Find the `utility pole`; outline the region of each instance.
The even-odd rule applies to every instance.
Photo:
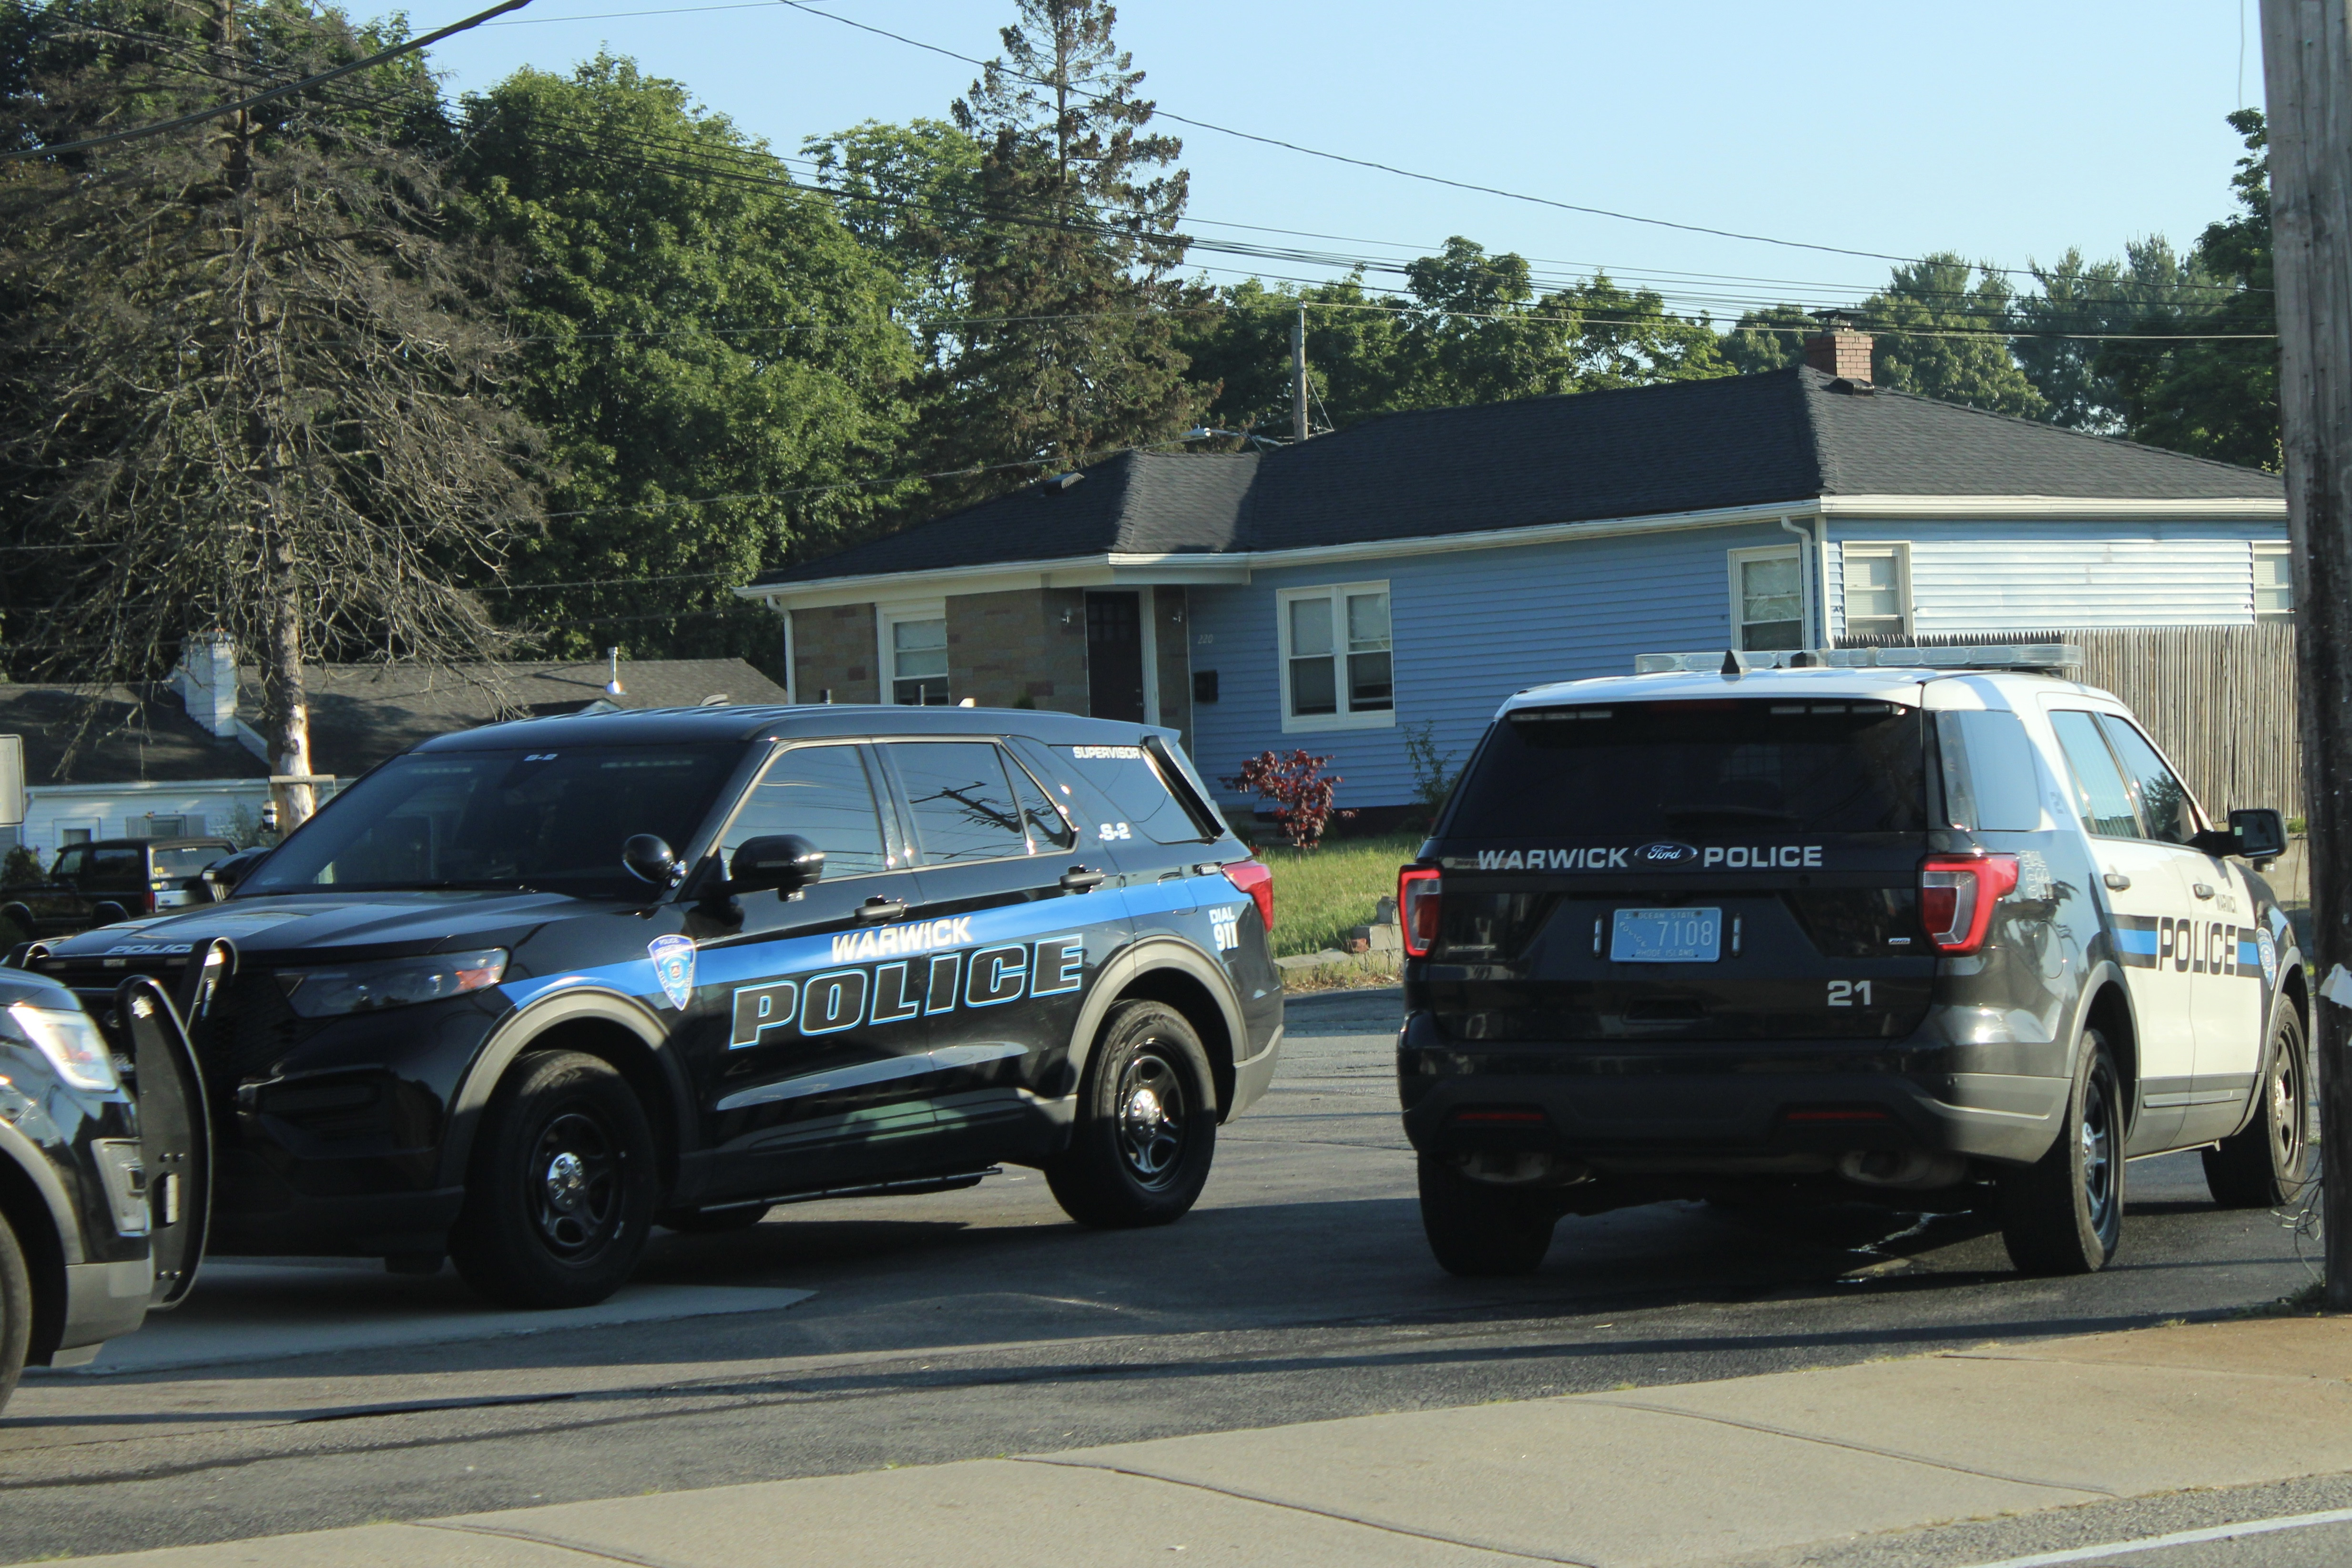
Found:
[[[1306,311],[1302,306],[1297,313],[1292,325],[1291,342],[1293,393],[1293,441],[1301,444],[1308,438],[1310,431],[1308,384],[1305,354]]]
[[[2317,972],[2327,978],[2317,989],[2352,999],[2336,978],[2352,971],[2352,816],[2344,793],[2352,786],[2352,39],[2345,0],[2262,0],[2262,17],[2279,333],[2279,385],[2294,563],[2300,700]],[[2326,1307],[2352,1311],[2352,1005],[2330,999],[2318,1004],[2315,1020],[2325,1184]]]

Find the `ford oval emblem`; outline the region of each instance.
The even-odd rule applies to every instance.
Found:
[[[1675,841],[1657,841],[1642,846],[1633,851],[1632,858],[1635,863],[1646,866],[1677,865],[1697,860],[1701,852],[1695,847]]]

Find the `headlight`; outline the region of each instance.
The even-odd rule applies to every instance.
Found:
[[[491,949],[331,968],[280,971],[278,978],[291,1008],[301,1016],[319,1017],[372,1011],[436,1000],[496,985],[502,976],[508,955],[505,950]]]
[[[110,1049],[93,1020],[81,1011],[41,1008],[22,1001],[8,1005],[7,1017],[47,1058],[63,1081],[79,1089],[109,1092],[120,1087]]]

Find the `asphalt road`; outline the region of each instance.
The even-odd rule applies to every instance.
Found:
[[[2020,1279],[1980,1219],[1838,1209],[1798,1218],[1741,1216],[1681,1203],[1562,1222],[1544,1270],[1524,1282],[1458,1282],[1434,1268],[1420,1233],[1409,1154],[1397,1127],[1389,1056],[1396,993],[1373,991],[1294,1001],[1283,1070],[1266,1100],[1224,1131],[1203,1204],[1180,1226],[1147,1233],[1090,1234],[1066,1223],[1034,1173],[1015,1170],[962,1194],[782,1208],[748,1234],[657,1239],[644,1278],[680,1286],[810,1289],[797,1306],[425,1346],[351,1349],[108,1378],[57,1373],[31,1380],[0,1426],[0,1561],[100,1552],[557,1501],[1060,1448],[1361,1414],[1719,1378],[1979,1343],[2221,1316],[2295,1290],[2312,1277],[2273,1216],[2213,1209],[2193,1155],[2135,1163],[2124,1252],[2107,1273],[2068,1281]],[[1871,1562],[1970,1564],[2049,1549],[2014,1521],[1884,1543]],[[2119,1504],[2096,1519],[2074,1510],[2069,1546],[2298,1510],[2263,1496],[2229,1515]],[[2291,1552],[2343,1542],[2340,1531],[2117,1558],[2153,1568],[2303,1562]],[[2303,1507],[2345,1507],[2343,1486]]]

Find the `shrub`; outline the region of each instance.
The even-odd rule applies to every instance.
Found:
[[[1323,777],[1322,769],[1331,760],[1329,756],[1315,757],[1299,748],[1286,756],[1270,750],[1245,761],[1239,773],[1221,780],[1227,786],[1276,803],[1275,820],[1287,843],[1297,850],[1311,849],[1318,844],[1330,820],[1353,818],[1354,811],[1335,809],[1333,802],[1340,776]]]
[[[0,889],[25,888],[40,885],[45,879],[37,856],[28,847],[18,845],[10,847],[4,858],[0,858]]]
[[[1454,764],[1455,752],[1438,751],[1434,740],[1434,720],[1426,720],[1416,725],[1402,726],[1401,732],[1413,775],[1416,796],[1427,810],[1433,826],[1459,778],[1461,771]]]

